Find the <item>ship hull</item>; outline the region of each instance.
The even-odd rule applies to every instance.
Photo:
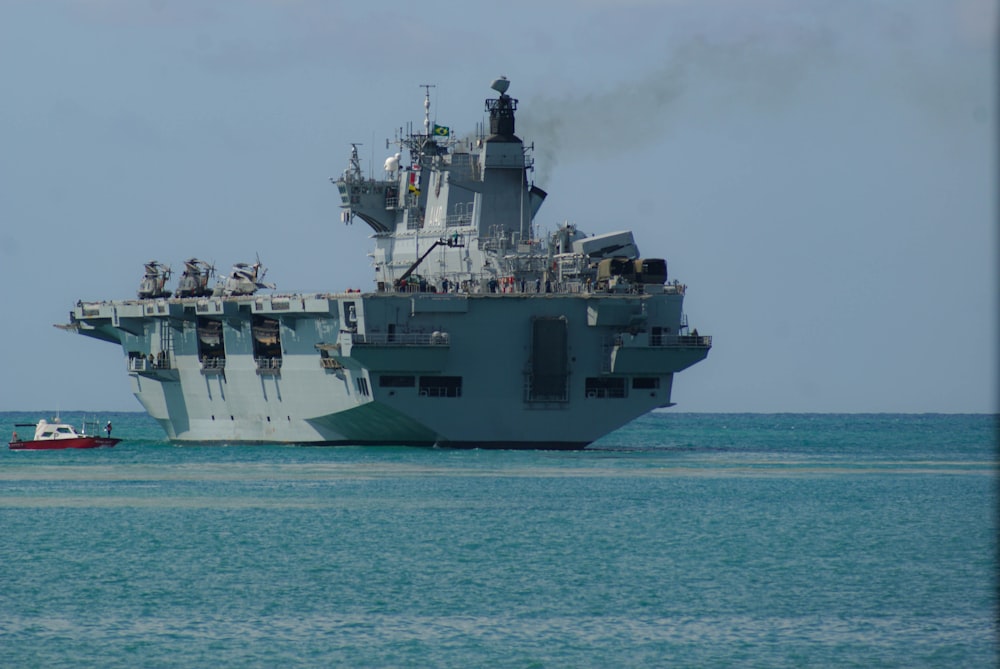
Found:
[[[56,439],[9,442],[9,450],[54,450],[77,449],[87,449],[103,447],[112,447],[118,443],[119,439],[99,437],[78,437],[80,438]]]
[[[710,344],[709,338],[680,337],[682,294],[666,292],[654,295],[536,294],[415,294],[383,293],[130,301],[79,305],[72,319],[80,333],[123,344],[134,395],[172,441],[180,443],[265,443],[439,446],[452,448],[579,449],[656,407],[669,406],[674,373],[706,357]],[[204,336],[207,321],[217,321],[225,358],[211,358],[205,353],[217,345]]]

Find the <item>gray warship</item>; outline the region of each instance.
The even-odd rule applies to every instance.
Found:
[[[374,277],[370,290],[341,293],[281,293],[262,281],[265,269],[260,263],[239,263],[213,289],[207,282],[215,268],[192,257],[174,294],[166,288],[171,268],[156,261],[147,262],[137,299],[77,303],[63,328],[121,346],[133,393],[174,442],[408,445],[472,448],[579,449],[655,408],[670,406],[674,375],[708,356],[712,339],[689,328],[682,308],[686,285],[668,277],[666,260],[641,255],[631,230],[587,234],[569,222],[542,236],[534,220],[547,194],[533,183],[533,150],[514,133],[518,100],[506,94],[510,83],[504,76],[491,83],[497,97],[485,99],[489,122],[463,139],[431,121],[429,88],[425,89],[423,129],[409,125],[385,145],[397,151],[384,162],[382,178],[364,177],[355,144],[346,171],[331,180],[339,191],[343,222],[362,221],[372,228]]]

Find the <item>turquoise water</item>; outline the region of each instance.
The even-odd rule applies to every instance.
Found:
[[[997,416],[922,415],[706,415],[665,413],[649,415],[582,452],[449,451],[436,449],[171,446],[145,414],[102,414],[124,441],[111,450],[0,453],[0,667],[258,667],[293,666],[396,667],[813,667],[991,667],[997,664]],[[34,421],[42,415],[0,414],[0,431],[9,437],[13,423]],[[77,425],[81,414],[62,414]]]

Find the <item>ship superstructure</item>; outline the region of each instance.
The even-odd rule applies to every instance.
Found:
[[[186,262],[188,282],[172,297],[161,281],[134,300],[77,303],[67,328],[123,346],[133,393],[173,440],[181,442],[260,442],[436,445],[457,447],[580,448],[654,408],[669,406],[674,374],[707,357],[712,339],[689,330],[682,308],[686,286],[668,277],[665,259],[641,256],[631,230],[589,235],[568,222],[546,237],[539,235],[534,220],[547,194],[533,183],[531,151],[515,133],[516,100],[507,95],[507,79],[492,82],[498,97],[486,99],[489,126],[462,140],[431,121],[429,91],[425,98],[423,131],[399,132],[381,178],[364,177],[354,144],[347,168],[334,182],[340,194],[343,221],[362,220],[373,229],[375,278],[369,291],[325,294],[261,294],[263,267],[242,263],[209,295],[205,283],[209,266],[194,259]],[[147,262],[143,288],[164,275],[164,266]]]

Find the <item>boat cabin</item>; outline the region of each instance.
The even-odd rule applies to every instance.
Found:
[[[37,425],[35,431],[34,440],[71,439],[81,437],[71,425],[60,423],[48,423],[45,419],[41,419]]]

